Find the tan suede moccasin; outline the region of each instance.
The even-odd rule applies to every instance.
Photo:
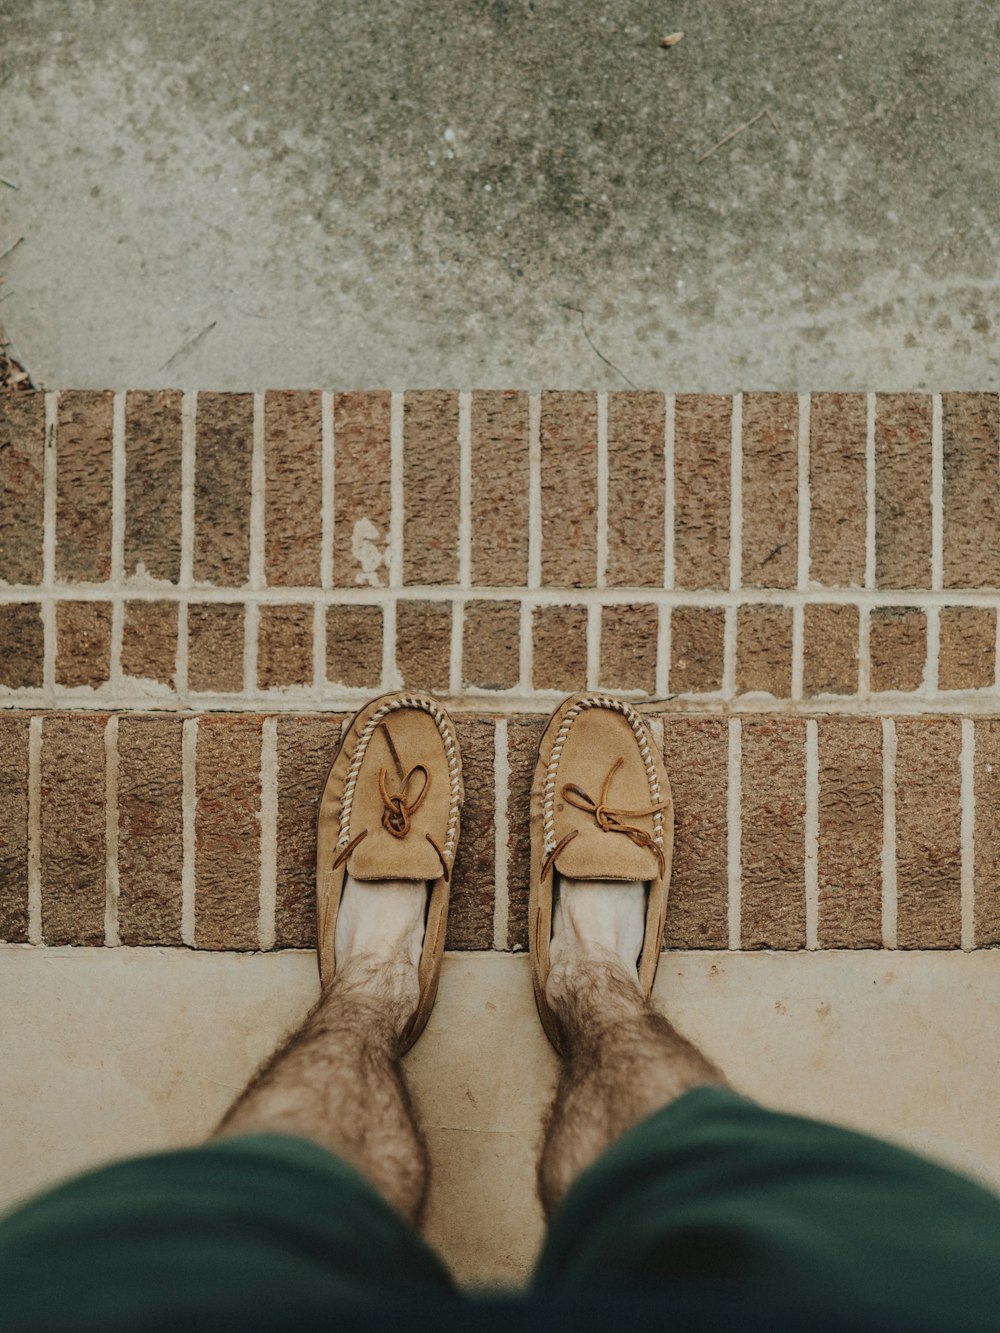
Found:
[[[665,918],[673,841],[673,809],[668,778],[661,757],[644,721],[626,702],[596,693],[570,697],[553,713],[540,743],[531,796],[531,871],[529,906],[529,942],[536,1000],[543,1027],[556,1050],[562,1052],[558,1027],[545,998],[556,875],[560,881],[579,879],[645,882],[648,886],[646,925],[637,973],[645,995],[649,997],[659,960]]]
[[[317,828],[317,901],[319,965],[324,986],[334,978],[336,924],[346,874],[361,882],[397,879],[427,882],[428,902],[423,949],[419,967],[419,1002],[402,1038],[401,1050],[408,1050],[423,1030],[435,1001],[446,932],[450,878],[458,843],[464,791],[457,738],[451,718],[433,699],[410,692],[380,696],[359,711],[349,725],[329,774],[320,803]]]

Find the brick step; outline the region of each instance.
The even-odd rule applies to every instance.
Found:
[[[410,686],[510,708],[581,687],[611,689],[643,701],[675,697],[697,709],[820,701],[830,711],[873,700],[873,712],[899,701],[911,711],[986,711],[998,691],[997,599],[1000,582],[1000,420],[996,393],[671,395],[647,392],[271,392],[259,394],[67,391],[0,398],[0,702],[13,707],[347,709],[370,691]]]
[[[672,947],[703,949],[903,948],[950,949],[996,946],[1000,941],[1000,721],[982,718],[724,717],[650,713],[672,779],[677,815],[677,842],[667,935]],[[38,944],[186,945],[200,949],[308,948],[313,944],[314,821],[316,803],[344,721],[339,715],[168,715],[0,713],[0,939]],[[526,946],[528,791],[543,717],[465,714],[457,719],[468,792],[448,936],[451,949],[521,950]]]

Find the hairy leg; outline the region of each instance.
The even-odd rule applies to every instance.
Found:
[[[260,1070],[217,1128],[215,1138],[257,1133],[283,1133],[313,1140],[353,1165],[410,1221],[417,1221],[425,1201],[428,1178],[427,1150],[398,1057],[399,1038],[418,1001],[417,973],[426,901],[425,885],[404,882],[361,885],[348,878],[338,919],[336,946],[338,973],[302,1026]]]
[[[723,1074],[643,998],[635,965],[642,942],[646,893],[641,883],[561,882],[554,915],[550,970],[545,995],[560,1025],[567,1053],[548,1118],[538,1168],[539,1193],[546,1216],[551,1214],[575,1178],[630,1128],[686,1091],[702,1084],[724,1084]]]

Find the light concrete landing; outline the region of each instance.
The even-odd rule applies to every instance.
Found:
[[[315,964],[309,954],[241,955],[146,949],[41,949],[0,947],[0,1003],[5,1015],[4,1055],[0,1077],[0,1203],[7,1204],[74,1171],[124,1154],[197,1140],[207,1132],[256,1065],[316,996]],[[719,1061],[739,1088],[781,1107],[832,1118],[918,1147],[1000,1186],[1000,1109],[996,1096],[996,1034],[1000,1027],[1000,969],[993,954],[859,953],[677,954],[664,958],[657,995],[683,1030]],[[426,1231],[464,1282],[518,1281],[529,1267],[541,1236],[541,1220],[533,1195],[533,1163],[542,1112],[550,1094],[556,1066],[535,1019],[525,956],[449,955],[437,1009],[408,1066],[428,1129],[436,1175]]]

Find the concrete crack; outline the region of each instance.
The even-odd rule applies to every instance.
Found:
[[[583,309],[567,303],[559,303],[562,308],[572,311],[580,315],[582,331],[587,342],[598,358],[624,379],[627,384],[634,388],[639,388],[620,367],[616,365],[600,351],[591,337],[586,324],[586,317]]]

